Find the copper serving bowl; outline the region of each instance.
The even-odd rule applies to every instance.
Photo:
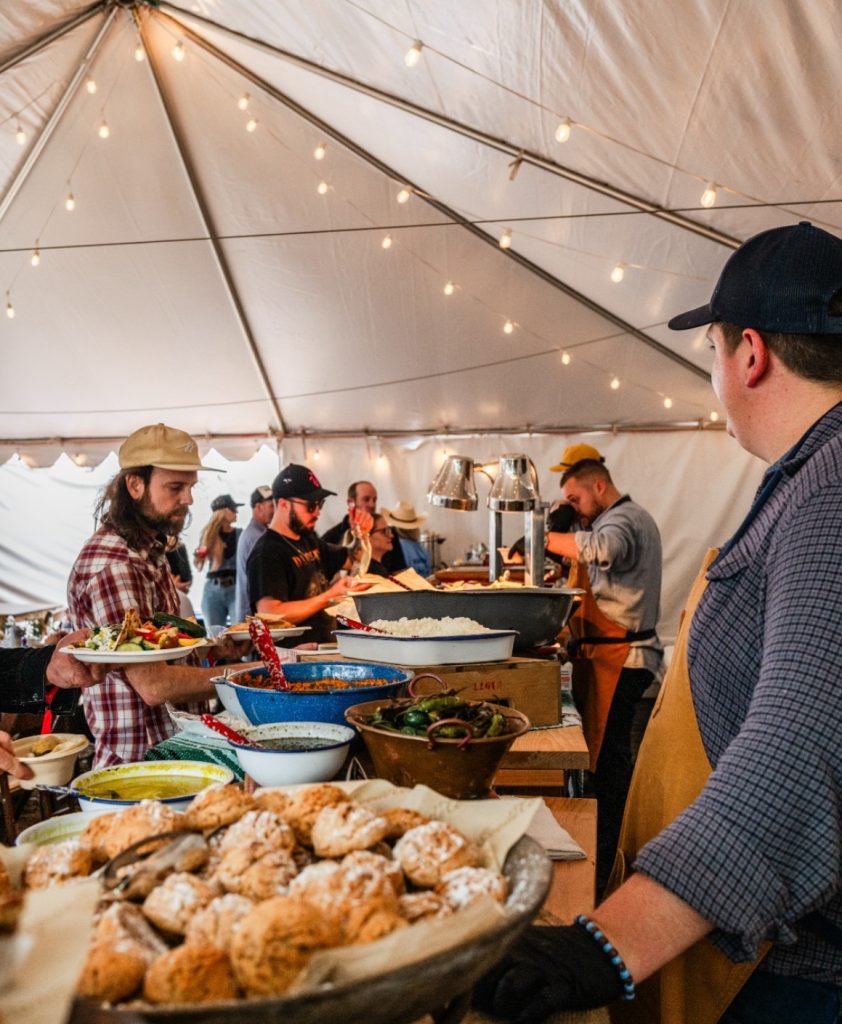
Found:
[[[377,710],[391,704],[381,700],[362,703],[348,708],[345,713],[346,720],[360,732],[373,762],[376,775],[402,787],[423,784],[453,799],[472,799],[488,797],[497,770],[502,759],[516,739],[530,728],[530,721],[519,711],[501,706],[499,710],[506,719],[506,730],[502,735],[469,740],[428,738],[389,731],[366,723]],[[484,702],[471,701],[466,703],[479,704]]]

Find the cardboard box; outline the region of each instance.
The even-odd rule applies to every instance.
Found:
[[[560,664],[556,659],[551,660],[513,657],[505,661],[460,665],[397,666],[420,675],[428,671],[440,677],[450,687],[460,689],[467,698],[485,700],[494,699],[503,701],[525,714],[533,725],[554,725],[561,722],[562,706],[560,687]],[[350,660],[332,652],[299,652],[299,660],[314,661]],[[420,680],[417,692],[434,692],[437,688],[434,680]]]

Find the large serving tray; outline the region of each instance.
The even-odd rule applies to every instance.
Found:
[[[483,973],[499,960],[540,909],[550,886],[552,866],[545,852],[535,841],[524,835],[509,851],[504,868],[511,890],[506,916],[493,928],[461,946],[379,976],[287,998],[257,999],[182,1007],[115,1009],[79,999],[74,1006],[69,1024],[234,1024],[243,1021],[252,1024],[325,1024],[326,1020],[349,1024],[406,1024],[443,1007],[470,989]]]

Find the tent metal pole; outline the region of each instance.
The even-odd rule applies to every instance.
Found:
[[[361,82],[348,75],[319,65],[301,56],[221,24],[197,13],[186,11],[176,5],[163,0],[161,7],[195,20],[275,55],[299,67],[468,138],[588,189],[714,242],[732,249],[738,248],[742,241],[722,232],[586,174],[574,170],[531,150],[521,148],[507,141],[381,89]],[[182,28],[186,28],[183,22],[173,18]]]
[[[442,202],[425,194],[405,176],[398,173],[332,126],[323,121],[261,77],[196,33],[188,26],[156,10],[153,16],[178,25],[180,33],[292,111],[330,137],[386,176],[415,188],[421,199],[444,215],[505,256],[620,329],[696,376],[707,381],[710,377],[706,371],[611,312],[522,255],[510,249],[500,250],[494,238]]]
[[[53,111],[26,156],[25,160],[0,200],[0,223],[4,218],[20,189],[26,181],[53,133],[58,126],[68,106],[74,97],[83,78],[96,55],[116,15],[116,8],[112,8],[107,14],[94,39]]]
[[[96,13],[103,10],[106,6],[107,0],[97,0],[86,8],[64,21],[48,29],[29,44],[7,56],[0,57],[0,75],[41,50],[62,36],[72,31],[90,18]]]
[[[173,107],[164,87],[152,48],[148,44],[146,29],[135,7],[132,13],[149,58],[149,66],[168,125],[200,214],[201,219],[238,320],[266,394],[277,421],[273,429],[286,433],[284,420],[253,331],[221,243],[211,212]]]

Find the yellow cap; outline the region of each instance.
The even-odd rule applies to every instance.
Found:
[[[119,464],[121,469],[130,469],[148,466],[177,471],[196,471],[213,469],[202,465],[195,440],[186,432],[160,424],[142,427],[130,435],[119,449]],[[213,470],[221,473],[225,470]]]
[[[580,443],[566,447],[559,463],[550,467],[551,471],[564,473],[577,463],[586,460],[592,460],[604,463],[604,458],[596,448],[588,444]]]

